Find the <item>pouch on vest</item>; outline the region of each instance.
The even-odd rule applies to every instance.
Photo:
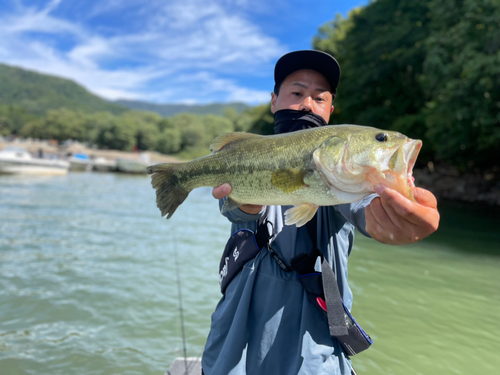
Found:
[[[361,352],[369,348],[373,342],[371,338],[357,323],[354,318],[350,313],[345,305],[343,305],[345,312],[345,316],[346,322],[348,329],[348,334],[344,336],[340,336],[336,337],[345,351],[352,356]]]
[[[254,232],[248,229],[243,229],[236,232],[231,236],[226,245],[220,262],[219,273],[219,278],[221,290],[223,294],[230,282],[249,260],[255,257],[261,249],[258,245]]]

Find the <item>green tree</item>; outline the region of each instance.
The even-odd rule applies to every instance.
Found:
[[[267,135],[274,134],[274,116],[271,111],[271,104],[266,104],[258,106],[248,109],[243,113],[251,118],[251,125],[248,130],[249,132],[258,134]]]
[[[340,63],[342,73],[335,105],[337,109],[331,121],[335,123],[355,123],[389,129],[394,128],[394,122],[401,116],[417,114],[426,102],[419,82],[422,72],[422,64],[426,54],[421,43],[428,35],[428,8],[426,2],[415,0],[378,0],[363,8],[350,13],[347,19],[338,16],[334,21],[320,28],[320,33],[313,41],[314,47],[333,54]],[[425,131],[419,121],[412,121],[415,127],[408,130],[411,136],[423,135]]]
[[[127,151],[132,151],[136,143],[136,134],[135,123],[130,117],[124,116],[117,117],[113,116],[110,120],[102,125],[97,132],[96,143],[99,147]]]
[[[347,47],[343,42],[347,35],[354,25],[353,18],[361,12],[363,8],[355,8],[349,12],[347,17],[345,19],[340,13],[335,16],[335,19],[319,27],[318,34],[313,39],[313,47],[319,50],[326,51],[336,57],[344,55],[348,52]]]
[[[176,125],[174,126],[181,131],[181,150],[192,151],[196,149],[200,150],[203,146],[205,137],[203,123],[201,117],[198,115],[187,113],[183,113],[175,115],[171,119],[172,123]]]
[[[7,136],[12,134],[12,130],[13,126],[11,120],[7,117],[1,116],[0,114],[0,136]]]
[[[161,118],[158,114],[150,112],[130,111],[121,115],[121,118],[127,119],[127,123],[132,124],[135,134],[136,139],[135,144],[139,150],[150,150],[155,149],[160,132],[159,125]]]
[[[116,116],[108,112],[99,112],[95,113],[86,113],[83,120],[85,129],[86,137],[84,140],[91,144],[98,144],[98,137],[102,129],[106,129],[110,127]]]
[[[5,104],[0,106],[0,121],[3,135],[9,135],[13,134],[15,135],[19,133],[21,128],[27,123],[35,119],[36,116],[28,112],[23,106],[13,105],[9,105]]]
[[[202,121],[204,129],[205,136],[204,146],[208,149],[214,138],[221,134],[228,133],[234,131],[233,123],[229,119],[225,117],[209,114],[202,117]]]
[[[421,2],[417,0],[378,0],[344,18],[337,16],[335,20],[321,27],[313,43],[316,48],[332,53],[340,62],[342,74],[332,123],[355,123],[400,131],[409,136],[422,139],[425,143],[419,158],[419,162],[436,159],[463,168],[474,166],[486,168],[496,165],[500,155],[498,144],[500,140],[500,66],[500,23],[500,5],[497,0],[433,0]]]
[[[224,112],[224,116],[232,122],[234,131],[239,132],[247,132],[251,128],[252,124],[252,118],[249,114],[248,109],[241,113],[239,113],[236,109],[232,107],[227,107]]]
[[[86,140],[86,130],[84,124],[84,116],[82,112],[75,112],[64,108],[54,110],[49,110],[44,117],[30,121],[22,127],[20,133],[24,136],[41,139],[55,139],[59,141],[64,141],[69,139],[81,141]]]
[[[182,142],[182,138],[181,131],[176,128],[165,128],[160,134],[158,138],[157,143],[155,148],[158,152],[166,154],[174,154],[178,153],[181,149]]]
[[[432,16],[430,25],[431,35],[426,41],[425,46],[427,52],[424,64],[424,85],[429,99],[426,104],[427,139],[433,144],[438,158],[464,168],[473,166],[486,167],[497,165],[500,158],[500,125],[500,5],[498,1],[482,0],[433,0],[429,5]]]

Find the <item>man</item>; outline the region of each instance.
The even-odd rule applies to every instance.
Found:
[[[321,310],[310,301],[295,272],[288,272],[282,269],[268,251],[263,249],[232,279],[213,315],[211,329],[204,352],[202,365],[205,375],[217,374],[248,375],[336,374],[343,375],[351,374],[352,368],[350,360],[336,339],[330,336],[327,321]],[[347,284],[347,260],[353,245],[354,229],[381,242],[391,244],[405,244],[415,242],[434,232],[438,228],[439,218],[435,197],[428,191],[418,188],[412,189],[417,202],[410,201],[392,189],[376,185],[376,193],[354,203],[330,207],[320,207],[317,214],[317,246],[334,271],[342,298],[349,310],[352,305],[352,293]],[[317,51],[296,51],[283,56],[277,63],[275,69],[275,88],[271,101],[271,109],[275,116],[275,132],[280,133],[311,127],[326,125],[334,108],[333,104],[340,75],[340,68],[333,56]],[[272,225],[274,238],[271,246],[286,265],[292,258],[312,247],[312,241],[306,227],[284,226],[283,212],[289,207],[244,205],[225,214],[232,223],[232,233],[244,228],[256,231],[259,220],[265,217]],[[225,184],[213,190],[213,196],[221,200],[230,193],[232,186]]]

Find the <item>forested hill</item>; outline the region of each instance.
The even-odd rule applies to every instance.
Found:
[[[217,103],[205,105],[168,104],[156,104],[138,101],[122,100],[117,100],[116,103],[131,109],[145,111],[154,112],[166,117],[169,117],[181,113],[192,113],[200,115],[212,114],[217,115],[223,115],[227,108],[232,108],[239,113],[251,107],[243,103],[235,103],[223,104]]]
[[[84,88],[70,80],[38,73],[6,65],[0,64],[0,105],[12,105],[25,108],[29,112],[33,114],[40,115],[44,114],[48,109],[56,109],[64,107],[71,110],[80,110],[89,113],[104,111],[110,112],[114,114],[119,114],[129,110],[120,105],[109,102],[97,96],[90,93]]]
[[[42,115],[49,109],[66,108],[73,111],[80,110],[86,113],[92,113],[104,111],[119,114],[131,109],[134,110],[154,112],[166,117],[172,116],[181,113],[192,113],[200,115],[213,114],[222,116],[227,108],[231,108],[240,113],[250,107],[243,103],[232,103],[226,104],[216,103],[205,105],[168,104],[156,104],[138,101],[122,100],[111,102],[92,94],[81,86],[70,80],[6,65],[0,63],[0,105],[12,105],[23,108],[35,115]]]

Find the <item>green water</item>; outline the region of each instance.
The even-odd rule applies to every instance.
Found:
[[[0,176],[0,374],[164,374],[175,356],[182,354],[174,254],[177,249],[180,264],[188,356],[201,355],[208,331],[210,316],[220,296],[217,277],[219,257],[229,231],[229,224],[221,216],[208,188],[195,190],[169,221],[160,218],[148,178],[109,174],[74,173],[60,178]],[[500,214],[498,210],[457,205],[441,205],[442,223],[440,230],[428,239],[412,246],[392,247],[358,236],[350,262],[349,277],[355,298],[353,313],[375,341],[375,345],[352,360],[359,374],[500,374],[500,329],[497,321],[500,317]]]

